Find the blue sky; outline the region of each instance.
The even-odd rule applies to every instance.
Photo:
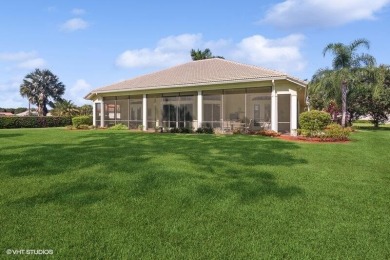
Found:
[[[198,49],[210,48],[214,55],[223,56],[227,59],[283,71],[302,79],[309,79],[318,68],[330,66],[331,56],[323,58],[322,50],[328,43],[337,42],[348,43],[358,38],[367,38],[372,46],[367,52],[375,56],[378,63],[390,64],[390,53],[389,48],[390,0],[300,0],[238,1],[106,1],[85,0],[75,1],[13,0],[0,2],[0,107],[27,107],[27,100],[20,97],[19,88],[25,75],[37,68],[47,68],[57,75],[66,86],[65,98],[70,99],[78,105],[89,103],[82,98],[92,89],[185,62],[190,61],[189,51],[193,48]]]

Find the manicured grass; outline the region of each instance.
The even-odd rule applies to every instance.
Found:
[[[147,134],[124,131],[69,131],[62,129],[34,129],[0,130],[0,258],[6,257],[6,249],[53,249],[55,258],[70,259],[258,259],[278,258],[297,259],[390,259],[390,165],[389,161],[390,128],[378,130],[363,129],[352,135],[352,142],[345,144],[322,144],[296,143],[258,136],[239,136]]]

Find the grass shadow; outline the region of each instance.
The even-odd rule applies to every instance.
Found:
[[[66,183],[62,183],[51,185],[42,191],[37,194],[27,197],[22,198],[12,201],[7,204],[28,207],[34,207],[40,204],[57,204],[70,206],[75,207],[80,207],[85,206],[96,203],[104,199],[107,192],[108,185],[100,181],[85,178],[81,178],[75,181]]]
[[[152,134],[100,131],[81,132],[64,134],[64,139],[32,144],[15,145],[4,148],[6,152],[0,158],[0,175],[16,178],[25,176],[37,178],[46,184],[47,191],[35,193],[15,202],[36,204],[43,203],[70,203],[77,206],[86,205],[102,200],[108,186],[119,187],[126,196],[137,197],[147,196],[154,192],[162,193],[180,188],[201,198],[222,198],[226,196],[239,197],[242,202],[250,202],[267,195],[283,198],[304,193],[298,186],[279,186],[274,175],[263,168],[272,166],[277,167],[308,163],[305,159],[298,157],[292,152],[300,148],[297,144],[255,136],[236,136]],[[59,181],[68,180],[63,184],[55,184]],[[58,178],[49,181],[47,177]]]

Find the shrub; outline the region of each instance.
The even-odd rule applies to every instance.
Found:
[[[90,128],[90,126],[85,124],[81,124],[83,125],[80,125],[76,128],[78,129],[85,130],[89,130]]]
[[[88,126],[93,124],[93,120],[92,116],[77,116],[72,118],[72,123],[74,127],[79,128],[80,125],[88,125]]]
[[[197,128],[196,132],[195,130],[196,133],[205,134],[214,134],[214,129],[210,127],[200,127],[202,128]]]
[[[171,133],[191,133],[192,131],[191,129],[183,127],[179,127],[181,128],[170,128],[169,131]]]
[[[301,129],[297,129],[297,134],[303,136],[307,137],[310,136],[311,132],[309,130]]]
[[[169,131],[171,133],[179,133],[179,129],[175,127],[176,128],[170,128]]]
[[[263,130],[259,131],[255,134],[265,136],[276,137],[281,135],[281,133],[271,130]]]
[[[300,116],[299,120],[301,131],[303,130],[311,136],[316,135],[321,131],[328,125],[331,123],[331,117],[329,113],[323,111],[313,110],[311,111],[303,112]]]
[[[192,129],[187,128],[183,127],[181,128],[179,128],[179,133],[191,133],[192,131]]]
[[[319,136],[322,140],[329,141],[344,141],[349,140],[349,136],[351,131],[349,128],[343,128],[341,125],[337,124],[330,124],[325,128],[324,133],[320,136]]]
[[[25,117],[0,117],[0,129],[3,128],[33,128],[56,127],[63,127],[71,124],[71,120],[72,121],[70,117],[45,117],[31,116],[27,116]]]
[[[125,125],[121,123],[120,123],[118,124],[117,124],[108,128],[111,130],[128,130],[128,126]]]

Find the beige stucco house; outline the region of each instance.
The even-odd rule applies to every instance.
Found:
[[[217,58],[190,62],[163,70],[93,90],[85,98],[94,102],[93,123],[97,126],[105,127],[121,123],[126,125],[130,128],[137,128],[141,125],[143,130],[159,128],[178,128],[182,127],[195,129],[204,126],[210,127],[228,132],[237,128],[258,130],[263,129],[270,129],[281,132],[294,134],[297,128],[298,116],[304,110],[306,84],[305,82],[281,72]]]

